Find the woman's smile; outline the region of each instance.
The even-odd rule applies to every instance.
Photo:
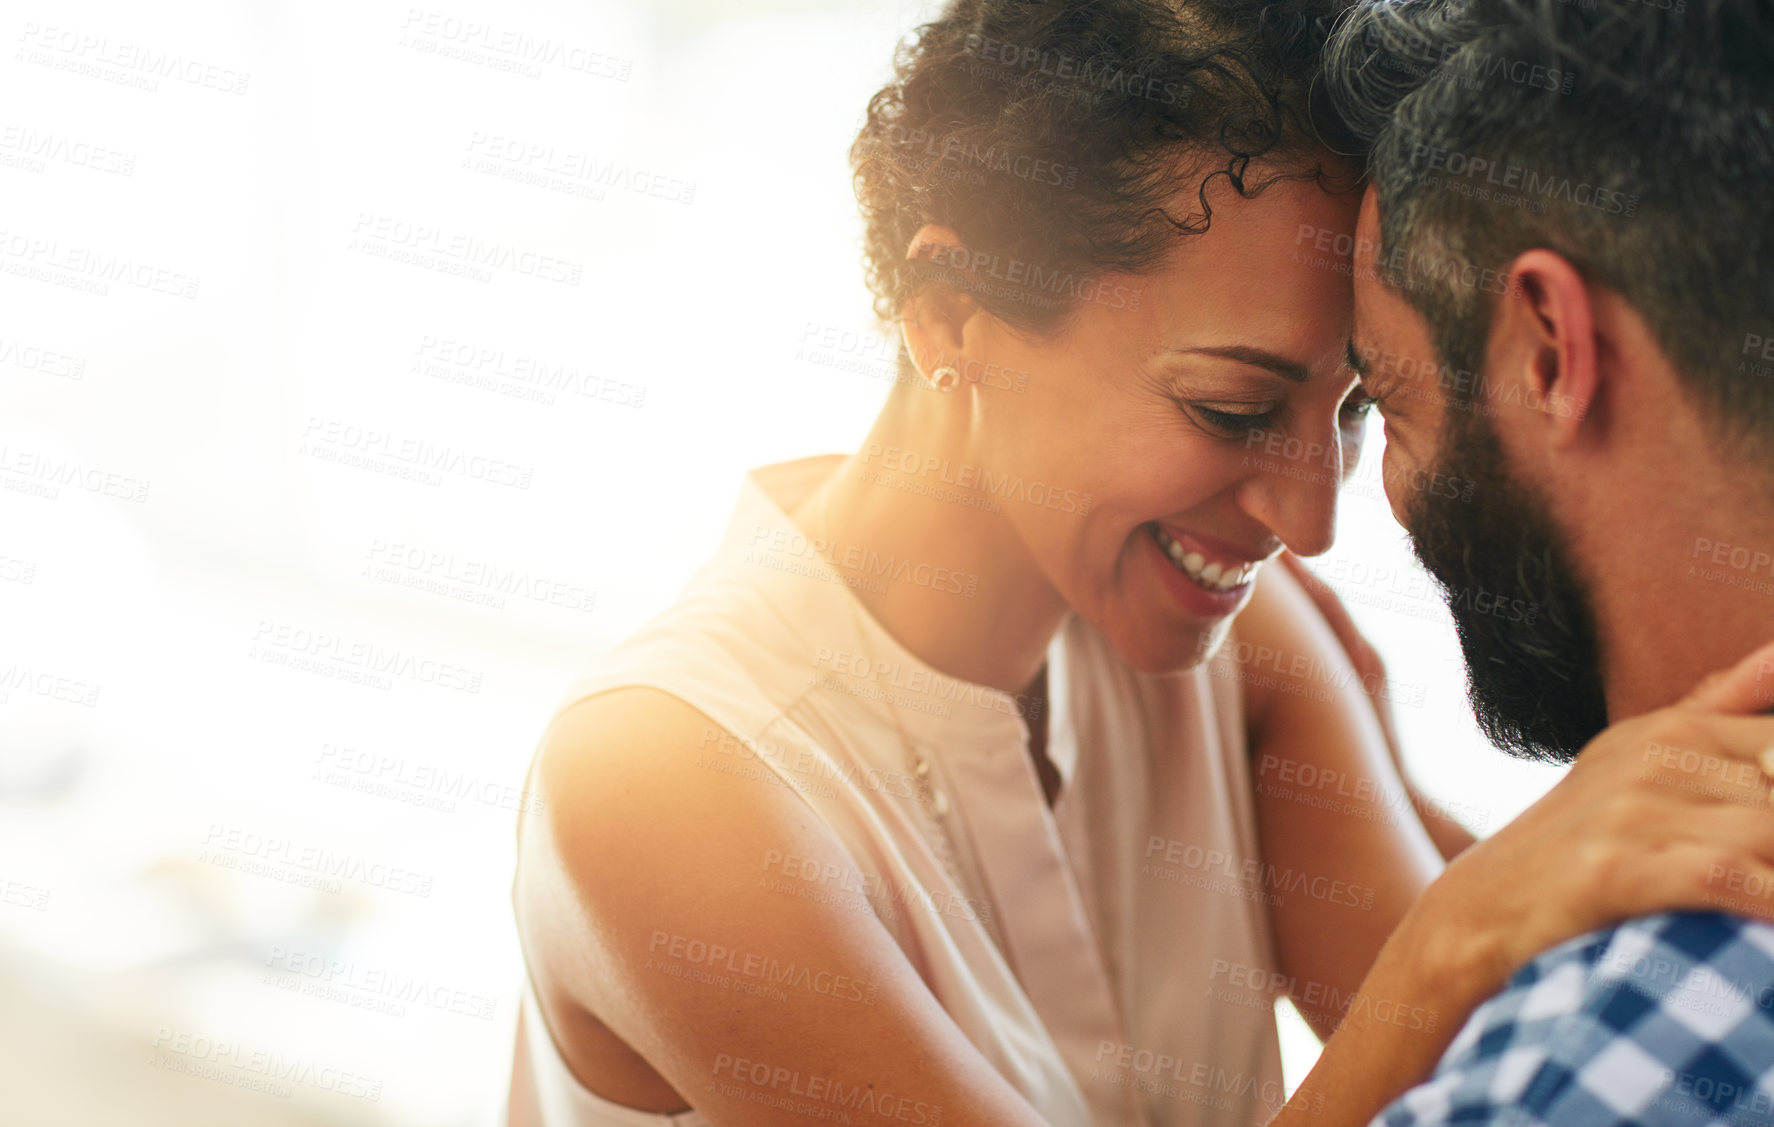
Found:
[[[1234,560],[1216,553],[1214,558],[1195,548],[1198,542],[1179,532],[1174,536],[1154,521],[1139,527],[1134,537],[1154,576],[1155,582],[1188,617],[1199,620],[1221,619],[1233,615],[1245,605],[1253,589],[1252,581],[1261,564],[1260,560]],[[1229,575],[1233,580],[1232,586],[1223,585]]]
[[[1241,555],[1228,550],[1228,546],[1192,535],[1174,526],[1168,526],[1160,522],[1152,522],[1149,526],[1155,539],[1173,563],[1188,576],[1208,591],[1227,592],[1246,586],[1253,581],[1258,569],[1271,552],[1262,556]]]

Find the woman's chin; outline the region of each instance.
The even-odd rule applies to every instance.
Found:
[[[1148,675],[1187,673],[1211,658],[1227,638],[1236,613],[1248,603],[1250,586],[1227,592],[1208,592],[1176,569],[1142,527],[1129,538],[1129,551],[1101,603],[1101,617],[1087,616],[1128,666]]]
[[[1158,676],[1189,672],[1209,660],[1224,642],[1229,632],[1230,620],[1163,630],[1163,624],[1152,618],[1128,624],[1128,629],[1108,638],[1120,658],[1132,668],[1144,674]]]

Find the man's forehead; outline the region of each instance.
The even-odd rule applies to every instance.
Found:
[[[1388,292],[1375,272],[1378,260],[1379,224],[1377,196],[1371,184],[1364,191],[1356,224],[1352,265],[1354,300],[1354,317],[1351,343],[1354,351],[1364,354],[1371,345],[1372,320],[1382,311]]]
[[[1353,311],[1350,344],[1352,351],[1368,359],[1397,354],[1434,355],[1433,331],[1422,313],[1398,290],[1387,284],[1378,272],[1378,214],[1371,197],[1364,199],[1356,235],[1357,259],[1353,269]]]
[[[1401,293],[1388,286],[1370,270],[1354,279],[1352,338],[1355,348],[1365,350],[1384,345],[1397,346],[1428,344],[1430,335],[1428,323]]]
[[[1380,241],[1379,205],[1375,187],[1370,183],[1364,190],[1358,214],[1355,235],[1355,267],[1358,273],[1372,269],[1379,257]]]

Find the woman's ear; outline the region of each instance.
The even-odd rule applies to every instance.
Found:
[[[981,308],[976,299],[954,283],[974,276],[967,264],[969,252],[953,228],[928,223],[915,234],[908,245],[907,259],[926,263],[931,284],[920,286],[915,294],[904,303],[900,312],[902,332],[914,365],[926,380],[941,367],[964,368],[964,326]]]
[[[927,223],[915,233],[908,245],[906,257],[913,260],[955,253],[964,253],[966,249],[958,233],[951,227]]]

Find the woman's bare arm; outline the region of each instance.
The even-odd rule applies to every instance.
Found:
[[[844,1102],[860,1091],[893,1104],[898,1119],[980,1127],[1042,1127],[1039,1115],[968,1041],[873,914],[759,887],[770,857],[793,855],[854,882],[861,878],[844,847],[798,794],[696,766],[697,755],[720,730],[688,706],[652,690],[625,690],[588,700],[562,714],[545,739],[535,778],[543,810],[524,817],[514,895],[522,937],[539,992],[563,1000],[561,1015],[595,1016],[717,1127],[760,1127],[785,1121],[780,1098]],[[1462,856],[1420,897],[1387,941],[1310,1077],[1276,1119],[1276,1127],[1357,1127],[1428,1072],[1458,1025],[1524,961],[1558,941],[1643,912],[1698,905],[1715,895],[1706,874],[1721,867],[1774,883],[1774,822],[1754,786],[1739,794],[1696,788],[1697,769],[1649,753],[1672,746],[1751,766],[1774,734],[1774,720],[1731,716],[1688,703],[1613,727],[1588,748],[1570,774],[1529,812]],[[717,945],[727,966],[771,958],[850,984],[842,990],[796,989],[775,997],[707,982],[701,974]],[[1434,1030],[1414,1030],[1391,1019],[1376,1002],[1420,1006],[1446,1017]],[[1737,910],[1774,918],[1774,904],[1762,900]]]
[[[1444,859],[1449,861],[1476,842],[1475,835],[1417,788],[1405,767],[1392,705],[1386,668],[1376,649],[1363,636],[1330,585],[1316,575],[1292,552],[1284,552],[1281,560],[1329,626],[1360,679],[1360,686],[1370,703],[1382,733],[1389,756],[1422,825]]]
[[[1287,570],[1266,571],[1237,623],[1240,653],[1249,657],[1245,678],[1252,770],[1266,885],[1282,968],[1294,1003],[1322,1039],[1331,1036],[1384,944],[1419,896],[1442,870],[1442,858],[1422,826],[1389,756],[1373,710],[1338,639]],[[1423,1023],[1427,1011],[1413,1000],[1397,999],[1385,1009],[1404,1023]]]
[[[979,1127],[1041,1127],[1042,1119],[961,1033],[860,895],[807,898],[766,887],[792,857],[795,870],[829,873],[825,891],[861,887],[861,877],[845,848],[802,797],[787,788],[698,767],[697,759],[722,732],[707,718],[666,693],[634,688],[594,697],[564,712],[545,738],[535,774],[543,811],[524,820],[515,899],[523,940],[539,986],[600,1021],[641,1055],[677,1093],[719,1127],[770,1127],[799,1120],[780,1101],[839,1111],[866,1094],[875,1110],[891,1103],[893,1121]],[[805,968],[777,990],[757,990],[747,967]]]

